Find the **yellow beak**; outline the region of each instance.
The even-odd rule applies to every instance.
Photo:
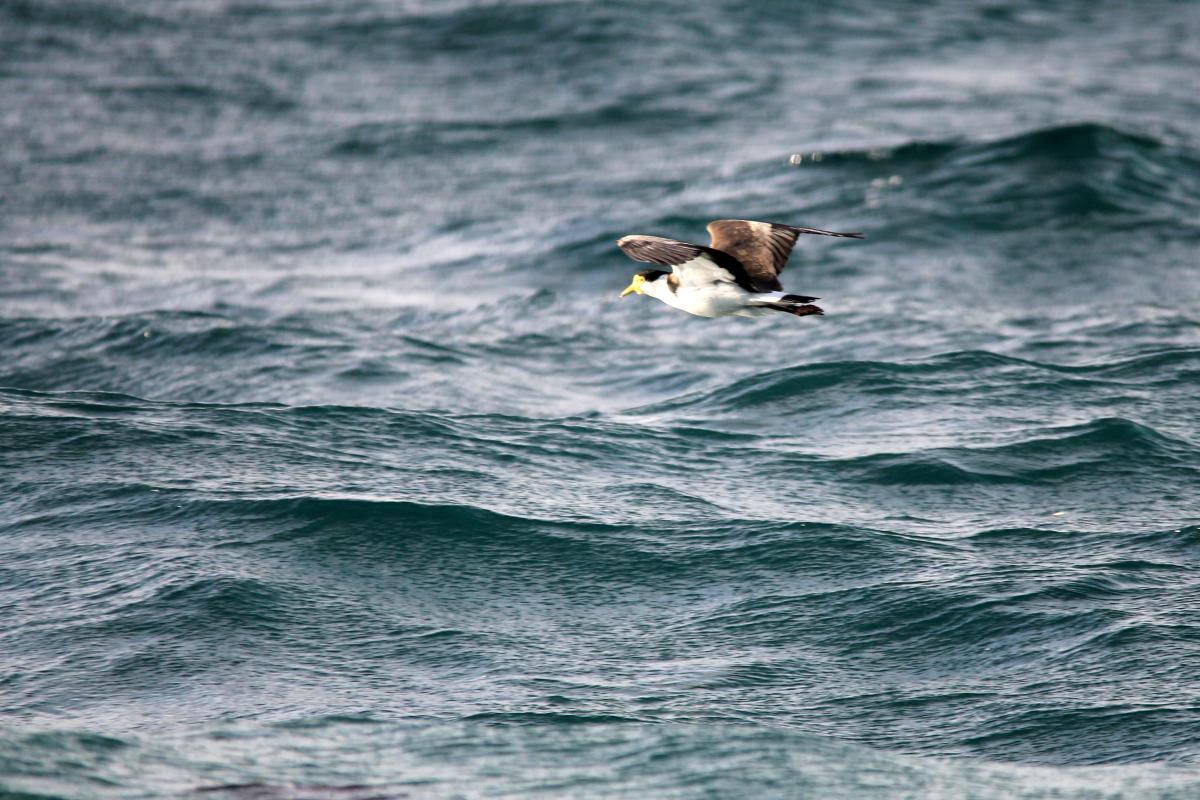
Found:
[[[645,279],[640,275],[635,275],[630,285],[624,289],[620,296],[622,298],[631,293],[643,294],[642,285]]]

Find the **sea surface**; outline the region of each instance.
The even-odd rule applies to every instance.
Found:
[[[1051,798],[1200,798],[1200,4],[1160,2],[500,2],[485,0],[0,0],[0,798],[355,800],[406,798]],[[805,237],[783,276],[787,289],[821,297],[826,317],[702,320],[621,291],[638,268],[613,242],[633,232],[706,242],[705,223],[726,216],[866,233],[865,241]]]

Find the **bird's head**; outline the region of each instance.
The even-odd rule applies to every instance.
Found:
[[[665,285],[665,278],[669,273],[657,270],[644,270],[635,274],[629,286],[624,289],[620,296],[622,298],[630,293],[655,295],[658,288]]]

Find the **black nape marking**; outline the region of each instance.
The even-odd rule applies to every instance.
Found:
[[[635,274],[650,282],[657,280],[661,276],[669,274],[665,271],[655,270],[643,270]]]

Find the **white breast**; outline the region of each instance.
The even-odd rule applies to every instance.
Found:
[[[748,293],[733,283],[720,282],[702,286],[681,285],[676,293],[668,292],[668,297],[661,298],[668,304],[694,315],[705,317],[716,317],[737,314],[748,310],[746,300]]]
[[[730,274],[712,261],[705,253],[676,267],[672,270],[679,283],[673,292],[665,278],[647,285],[647,293],[669,305],[694,315],[705,317],[716,317],[733,315],[754,316],[761,314],[761,310],[748,308],[749,293],[732,281]]]

